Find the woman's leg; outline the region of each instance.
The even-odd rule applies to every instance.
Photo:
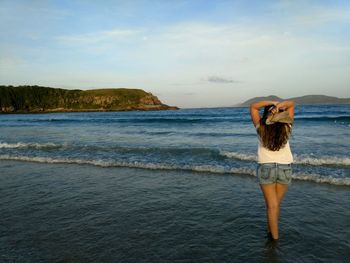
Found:
[[[278,239],[279,236],[278,231],[278,227],[279,205],[279,201],[277,195],[277,187],[275,183],[273,184],[260,184],[261,189],[263,193],[266,205],[267,213],[267,217],[269,229],[271,233],[273,239]]]
[[[280,205],[282,201],[284,196],[288,189],[288,185],[284,184],[274,183],[276,184],[261,184],[260,186],[262,190],[266,204],[267,212],[268,228],[271,233],[271,234],[274,239],[278,239],[279,235],[278,230],[278,226],[280,209]]]
[[[276,192],[278,204],[279,208],[280,208],[280,205],[288,189],[288,184],[282,184],[276,183]],[[280,209],[278,209],[278,213],[280,210]],[[278,214],[278,219],[279,217],[279,212]]]

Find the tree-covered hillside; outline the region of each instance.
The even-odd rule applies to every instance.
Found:
[[[177,107],[171,107],[161,103],[157,97],[140,89],[127,89],[123,88],[115,89],[77,90],[70,90],[37,86],[0,86],[0,112],[42,112],[65,111],[107,111],[130,110],[151,110],[174,109]]]

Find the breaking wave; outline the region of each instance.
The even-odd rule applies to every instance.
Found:
[[[99,150],[108,152],[110,151],[124,153],[144,154],[149,153],[170,154],[175,156],[179,156],[184,154],[188,154],[197,156],[201,155],[216,159],[217,158],[227,158],[242,161],[256,162],[257,158],[256,154],[230,151],[226,151],[203,147],[140,147],[128,147],[117,145],[74,145],[66,143],[61,144],[48,142],[46,143],[18,142],[14,143],[0,142],[0,149],[37,149],[46,150],[63,148],[69,150],[74,150],[86,152]],[[350,158],[342,156],[323,156],[317,157],[313,154],[309,155],[306,154],[302,155],[298,155],[294,154],[294,163],[296,164],[318,166],[350,166]]]
[[[306,155],[294,155],[294,163],[299,164],[306,165],[321,166],[325,165],[344,166],[350,166],[350,158],[344,157],[328,156],[324,156],[316,157],[313,155],[310,156]],[[239,160],[248,161],[257,161],[257,159],[256,155],[252,154],[245,154],[237,152],[223,151],[222,150],[219,154],[225,157]]]
[[[96,160],[87,160],[75,158],[60,158],[40,157],[22,156],[0,155],[0,160],[7,160],[22,161],[53,164],[67,164],[90,165],[101,167],[118,167],[137,168],[159,170],[181,170],[199,172],[207,172],[217,174],[235,174],[255,176],[255,169],[245,168],[230,168],[225,166],[205,165],[178,165],[163,163],[145,163],[136,161],[132,162],[113,160],[104,160],[100,159]],[[342,186],[350,186],[350,178],[341,178],[329,176],[324,176],[317,174],[309,174],[297,173],[292,175],[295,180],[309,181],[319,183],[323,183]]]
[[[301,164],[318,166],[327,165],[347,166],[350,166],[350,158],[345,157],[327,156],[323,156],[319,157],[303,155],[304,156],[295,156],[295,163]]]
[[[225,157],[239,160],[248,161],[257,161],[257,159],[256,155],[240,153],[238,152],[224,151],[220,151],[220,155]]]
[[[321,122],[324,121],[345,122],[349,122],[350,120],[350,116],[344,115],[346,116],[313,116],[307,117],[309,116],[297,117],[294,119],[297,121],[317,121]]]
[[[65,146],[65,145],[58,144],[52,143],[28,143],[22,142],[12,143],[0,142],[0,149],[8,149],[25,148],[44,149],[50,149],[59,148]]]

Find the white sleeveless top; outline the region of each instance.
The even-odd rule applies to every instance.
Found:
[[[272,163],[289,164],[293,162],[293,158],[290,147],[288,140],[284,147],[277,151],[272,151],[264,147],[260,139],[259,134],[258,136],[259,140],[258,151],[258,163]]]

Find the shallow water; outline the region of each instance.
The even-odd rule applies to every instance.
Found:
[[[346,187],[294,181],[282,205],[280,227],[280,240],[278,244],[270,244],[265,237],[265,209],[263,199],[255,178],[243,175],[227,174],[219,175],[205,172],[198,173],[186,171],[170,171],[124,168],[102,168],[89,165],[46,164],[12,161],[1,161],[0,166],[1,175],[0,180],[0,262],[7,262],[346,262],[350,255],[350,202],[350,190]]]

